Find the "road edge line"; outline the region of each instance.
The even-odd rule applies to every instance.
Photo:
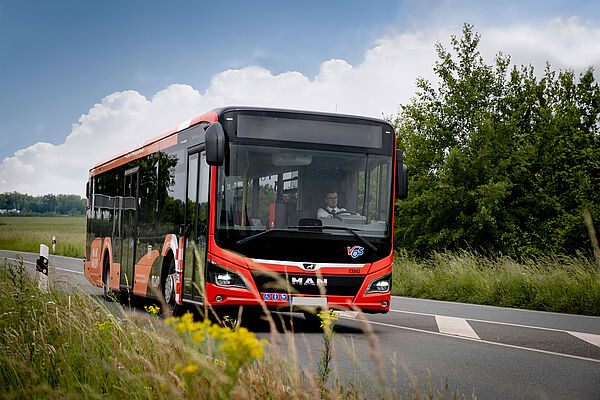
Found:
[[[470,341],[480,343],[484,343],[497,346],[529,351],[545,354],[592,362],[600,364],[600,359],[594,359],[580,356],[558,353],[545,350],[529,348],[525,347],[502,343],[494,342],[482,339],[474,339],[469,337],[452,335],[446,333],[436,332],[389,324],[373,321],[369,321],[371,324],[389,327],[406,330],[422,333],[429,334]]]

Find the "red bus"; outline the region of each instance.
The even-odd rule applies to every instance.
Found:
[[[238,306],[256,306],[262,303],[271,309],[299,309],[305,306],[342,309],[356,307],[366,312],[383,313],[389,311],[392,268],[393,205],[396,199],[407,197],[406,168],[402,161],[402,152],[396,149],[394,128],[384,120],[335,114],[246,107],[227,107],[208,112],[95,165],[90,169],[87,187],[87,214],[85,275],[91,283],[110,291],[131,293],[137,296],[162,298],[173,310],[185,305]]]

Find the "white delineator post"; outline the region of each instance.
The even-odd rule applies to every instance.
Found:
[[[56,239],[54,235],[52,238],[52,254],[55,254],[55,251]]]
[[[36,272],[38,284],[39,289],[45,293],[48,289],[48,262],[49,250],[48,246],[44,244],[40,244],[40,256],[36,263]]]

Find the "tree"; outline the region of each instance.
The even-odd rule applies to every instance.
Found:
[[[437,43],[438,60],[433,68],[439,80],[437,87],[422,78],[417,81],[418,92],[409,104],[401,106],[399,114],[394,122],[398,133],[398,147],[405,149],[405,161],[409,168],[410,199],[398,203],[396,210],[396,244],[420,255],[435,250],[469,248],[490,252],[501,252],[515,255],[536,254],[547,251],[569,253],[587,247],[581,211],[589,208],[596,221],[600,213],[598,196],[594,196],[600,189],[600,152],[599,133],[600,92],[590,69],[577,82],[572,71],[554,73],[548,66],[542,79],[536,79],[533,67],[513,67],[509,73],[510,58],[499,53],[493,66],[485,64],[478,50],[480,38],[471,25],[464,25],[462,38],[451,37],[452,52]]]
[[[49,214],[72,215],[84,215],[86,206],[86,200],[76,195],[57,195],[49,194],[42,196],[35,197],[15,192],[10,193],[4,193],[0,194],[0,209],[15,209],[27,214]]]

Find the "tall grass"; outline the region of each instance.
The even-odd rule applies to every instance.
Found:
[[[400,252],[395,258],[392,293],[397,295],[478,304],[482,304],[578,314],[600,315],[600,274],[592,259],[581,255],[573,257],[563,256],[550,256],[517,261],[509,257],[486,257],[466,251],[451,253],[435,253],[428,259],[416,259]]]
[[[247,331],[223,328],[207,322],[194,322],[188,317],[166,321],[155,316],[156,308],[147,307],[148,313],[133,312],[120,308],[112,314],[102,302],[76,291],[65,293],[52,286],[47,293],[41,292],[26,276],[23,266],[0,263],[0,399],[93,398],[163,399],[216,398],[270,399],[340,399],[381,398],[383,392],[387,398],[424,399],[462,398],[446,387],[435,389],[428,378],[422,389],[412,375],[409,387],[382,387],[380,382],[358,378],[323,381],[309,369],[299,368],[297,359],[283,357],[274,343],[276,336],[272,333],[267,355],[257,351],[257,340]],[[255,352],[251,359],[243,359],[243,346]],[[218,345],[232,337],[233,341],[225,348]]]
[[[55,254],[71,257],[84,258],[85,234],[85,229],[86,223],[85,216],[77,217],[4,217],[0,217],[0,249],[33,252],[39,252],[40,244],[46,244],[52,250],[52,237],[56,236],[56,249]]]

